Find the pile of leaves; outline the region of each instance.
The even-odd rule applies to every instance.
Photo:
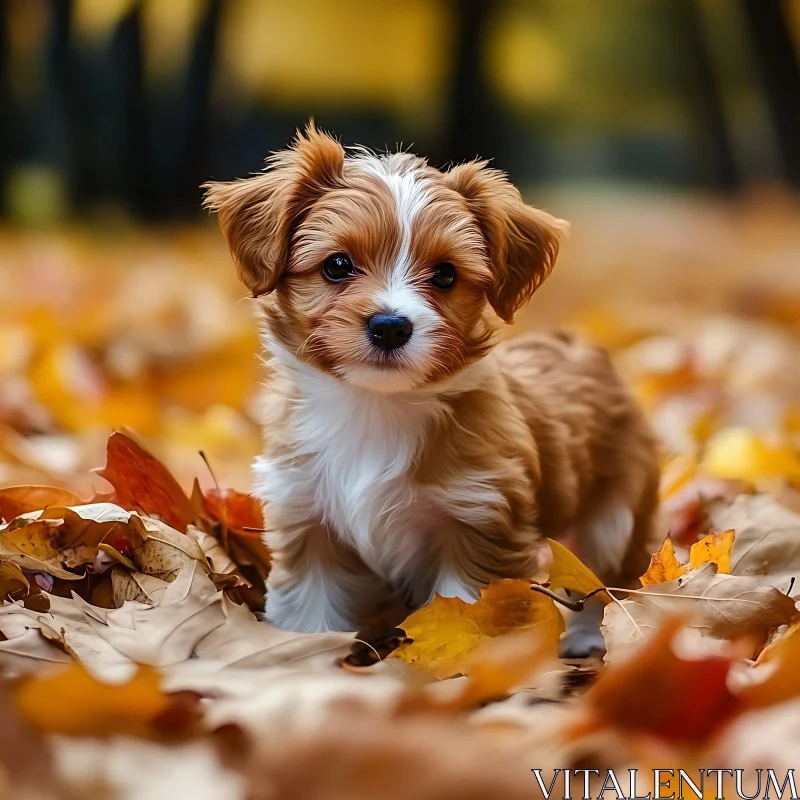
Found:
[[[800,612],[796,609],[794,575],[800,565],[800,516],[767,494],[742,492],[731,499],[702,500],[705,534],[686,549],[667,538],[636,589],[607,588],[568,550],[554,541],[548,585],[513,579],[493,582],[475,604],[438,597],[380,640],[365,640],[356,633],[294,634],[258,620],[271,558],[260,537],[261,513],[253,498],[233,490],[195,488],[189,497],[165,466],[130,435],[119,432],[109,437],[102,475],[111,489],[87,502],[63,489],[22,485],[0,491],[0,687],[0,719],[8,747],[0,747],[0,780],[18,797],[153,797],[172,791],[178,796],[296,798],[536,796],[530,770],[577,767],[589,759],[605,768],[685,768],[711,763],[788,769],[800,737],[792,722],[800,705]],[[603,630],[608,650],[605,664],[568,665],[557,659],[557,643],[566,623],[551,592],[563,588],[607,602]],[[143,758],[165,764],[165,770],[136,768]],[[410,791],[404,772],[420,775]]]

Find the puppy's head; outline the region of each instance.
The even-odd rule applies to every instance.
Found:
[[[381,391],[404,391],[440,381],[483,356],[489,350],[494,317],[508,322],[551,272],[566,223],[527,205],[503,174],[478,161],[440,172],[409,153],[380,156],[359,149],[347,155],[338,142],[309,124],[290,148],[271,157],[263,173],[233,183],[206,183],[206,205],[216,212],[241,278],[256,297],[271,296],[262,302],[271,337],[300,358],[348,382]]]

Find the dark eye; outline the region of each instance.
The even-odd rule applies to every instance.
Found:
[[[323,274],[326,279],[331,282],[339,282],[354,274],[354,270],[352,262],[346,254],[342,253],[337,253],[330,256],[325,262],[323,268]]]
[[[431,284],[440,289],[448,289],[452,287],[456,279],[456,274],[454,266],[449,263],[441,263],[435,268],[434,273],[430,280]]]

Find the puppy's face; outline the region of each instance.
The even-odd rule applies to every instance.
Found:
[[[206,204],[216,211],[241,277],[256,297],[271,296],[263,301],[265,319],[273,338],[297,357],[348,382],[379,391],[405,391],[441,381],[483,356],[488,350],[496,316],[508,321],[551,271],[565,223],[528,206],[501,173],[475,162],[442,173],[415,156],[403,153],[380,157],[363,151],[347,157],[338,142],[309,126],[292,148],[273,157],[264,173],[239,182],[207,184]]]

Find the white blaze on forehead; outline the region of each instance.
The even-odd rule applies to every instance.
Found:
[[[399,274],[407,273],[411,264],[411,233],[414,220],[419,212],[431,199],[430,181],[424,177],[420,164],[424,163],[412,156],[405,154],[395,154],[385,158],[370,155],[359,158],[357,162],[361,168],[385,182],[394,198],[396,211],[401,233],[400,249],[392,271],[392,278]]]
[[[435,331],[441,323],[441,318],[415,284],[412,269],[412,230],[415,219],[420,211],[431,200],[431,185],[421,169],[425,163],[411,155],[400,153],[381,158],[370,154],[355,159],[360,168],[383,181],[389,189],[394,200],[396,214],[401,234],[400,247],[384,284],[373,296],[375,310],[406,316],[413,325],[412,335],[397,356],[400,370],[408,375],[386,374],[376,375],[372,367],[365,366],[347,369],[347,374],[354,382],[374,385],[380,382],[385,390],[408,388],[408,379],[415,383],[427,372],[435,345]]]

